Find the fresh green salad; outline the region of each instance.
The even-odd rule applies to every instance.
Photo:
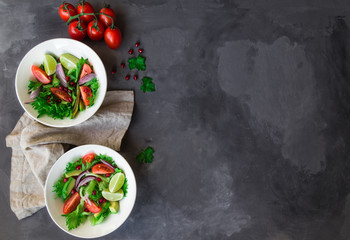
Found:
[[[111,157],[100,154],[89,153],[80,158],[76,161],[67,163],[63,176],[57,181],[53,187],[57,197],[61,199],[64,203],[62,211],[63,215],[66,219],[66,224],[69,230],[76,228],[88,218],[92,226],[102,223],[109,215],[118,213],[119,209],[119,201],[126,196],[128,187],[127,179],[124,172],[118,168],[116,164]]]
[[[89,63],[87,59],[82,58],[80,59],[68,53],[64,53],[58,58],[48,54],[44,54],[44,62],[40,66],[32,65],[31,70],[36,80],[29,80],[28,89],[28,93],[30,94],[31,102],[25,102],[31,104],[38,113],[38,118],[44,115],[47,115],[55,119],[62,119],[68,117],[73,119],[77,115],[79,111],[83,111],[94,104],[99,86],[99,82],[96,77],[96,75],[93,71],[93,66]]]

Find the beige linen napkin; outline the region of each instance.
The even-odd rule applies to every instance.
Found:
[[[41,208],[45,206],[44,193],[43,189],[47,175],[51,167],[54,163],[64,152],[64,148],[62,144],[80,145],[89,144],[98,144],[106,146],[116,150],[120,150],[121,141],[130,123],[132,115],[134,103],[134,95],[133,91],[108,91],[102,105],[95,115],[86,121],[76,126],[65,128],[54,128],[43,125],[32,119],[26,113],[22,115],[14,129],[6,138],[6,146],[12,148],[11,171],[10,196],[10,203],[12,211],[16,214],[17,218],[21,219],[31,215]]]

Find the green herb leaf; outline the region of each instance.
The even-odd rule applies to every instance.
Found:
[[[125,181],[122,187],[122,189],[124,193],[124,197],[127,195],[128,191],[128,182],[127,184],[128,181],[126,177],[125,180]]]
[[[80,166],[85,165],[82,162],[82,158],[79,158],[77,161],[73,162],[68,162],[66,166],[65,173],[75,170],[76,170],[76,168],[79,164]]]
[[[82,201],[73,212],[70,212],[72,213],[61,215],[65,217],[66,217],[66,224],[69,230],[76,228],[83,222],[85,221],[87,215],[83,214],[84,206],[84,202]]]
[[[39,88],[42,84],[41,82],[33,81],[30,80],[29,83],[28,88],[28,92],[34,91],[35,90]]]
[[[136,157],[139,162],[141,163],[145,162],[143,163],[151,163],[154,157],[153,154],[155,151],[154,149],[148,146],[145,150],[141,151],[140,154]]]
[[[140,88],[145,94],[146,91],[150,92],[154,92],[155,90],[155,86],[153,82],[152,83],[152,78],[148,77],[143,77],[142,80],[142,84]]]
[[[52,191],[56,193],[56,198],[60,198],[62,197],[62,193],[65,183],[64,184],[63,179],[65,178],[64,174],[56,183],[53,187],[55,189]]]
[[[137,68],[139,70],[145,71],[146,69],[146,63],[145,65],[146,58],[140,55],[138,55],[137,58],[133,57],[128,59],[129,67],[130,71],[131,70],[135,68]]]

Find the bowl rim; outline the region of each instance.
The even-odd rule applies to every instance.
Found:
[[[27,115],[29,116],[36,121],[49,127],[62,128],[75,126],[84,122],[93,116],[94,116],[103,103],[107,90],[108,82],[107,73],[104,64],[102,60],[96,52],[90,47],[84,43],[73,39],[67,38],[52,38],[54,39],[49,39],[39,43],[33,47],[24,55],[19,64],[16,71],[15,80],[15,90],[17,98],[21,106]],[[20,99],[19,95],[20,95],[18,87],[18,76],[20,67],[24,64],[24,60],[30,56],[31,52],[38,48],[42,45],[52,42],[56,42],[58,41],[63,41],[70,42],[83,46],[83,47],[88,49],[94,53],[99,61],[101,62],[103,69],[101,69],[101,70],[106,77],[105,86],[105,88],[99,90],[99,96],[97,97],[101,97],[103,98],[99,105],[98,105],[88,117],[84,118],[79,121],[75,121],[72,118],[72,122],[68,124],[61,125],[57,125],[49,123],[46,122],[34,116],[28,111],[24,105],[24,104]],[[55,119],[59,121],[63,119]],[[67,119],[66,117],[62,120]],[[100,86],[101,88],[101,83]]]
[[[119,153],[113,149],[110,148],[102,145],[94,144],[85,144],[87,145],[83,145],[75,147],[74,148],[69,150],[60,156],[52,166],[47,176],[44,187],[44,191],[45,207],[50,216],[50,217],[56,225],[57,226],[66,233],[67,233],[73,236],[81,238],[86,239],[96,238],[105,236],[115,231],[122,226],[129,217],[134,208],[135,202],[136,202],[137,192],[137,185],[135,175],[130,165],[126,159]],[[132,178],[135,185],[135,190],[132,198],[127,200],[131,204],[131,208],[130,210],[127,214],[124,220],[120,225],[113,229],[108,232],[104,233],[103,235],[87,237],[83,236],[80,236],[69,231],[60,226],[55,220],[52,214],[49,209],[47,202],[47,191],[49,191],[48,180],[49,182],[49,177],[54,170],[53,170],[55,165],[60,161],[64,160],[64,156],[71,152],[78,151],[82,148],[85,148],[92,149],[97,147],[101,149],[105,149],[107,151],[111,151],[115,153],[121,157],[131,172],[131,176],[129,175],[127,176],[128,180]],[[67,161],[70,162],[71,160]]]

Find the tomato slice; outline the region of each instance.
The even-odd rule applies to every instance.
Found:
[[[95,202],[91,200],[88,202],[89,201],[84,201],[84,205],[89,211],[93,213],[97,213],[101,211],[102,209],[101,207],[97,206]]]
[[[80,86],[81,97],[83,101],[85,106],[89,106],[90,102],[90,98],[92,97],[92,93],[91,89],[87,86]]]
[[[109,166],[105,164],[101,163],[94,165],[92,169],[92,173],[97,174],[110,174],[115,172],[115,170]]]
[[[32,64],[31,70],[36,79],[43,83],[44,84],[52,83],[50,82],[53,80],[50,80],[44,70],[43,71],[40,67],[33,65]]]
[[[94,160],[95,156],[95,155],[94,153],[90,153],[85,155],[84,155],[82,159],[83,164],[90,163]]]
[[[79,205],[81,197],[80,196],[78,192],[75,192],[70,198],[65,201],[63,208],[63,213],[66,214],[70,213],[75,210],[78,205]]]
[[[57,97],[67,102],[72,102],[73,100],[71,96],[66,92],[65,91],[58,88],[56,88],[52,87],[51,89],[50,87],[51,92]]]
[[[91,67],[87,64],[85,62],[82,68],[82,72],[81,70],[80,78],[79,79],[83,78],[84,76],[91,73],[92,71]]]

